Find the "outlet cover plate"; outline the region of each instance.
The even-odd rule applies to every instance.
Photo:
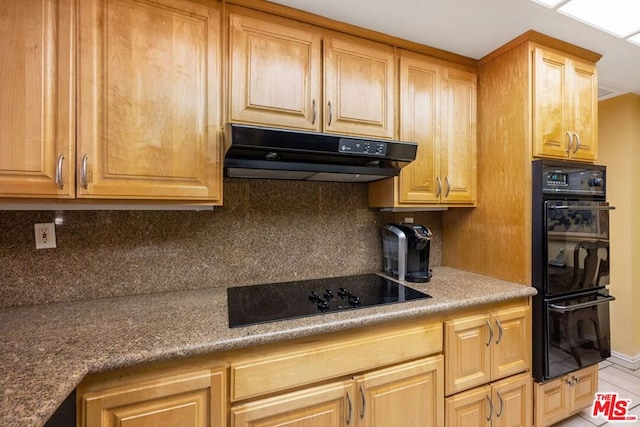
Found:
[[[56,248],[55,223],[51,222],[52,223],[38,223],[34,224],[35,240],[36,245],[36,249]]]

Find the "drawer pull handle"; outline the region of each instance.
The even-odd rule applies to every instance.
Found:
[[[366,399],[365,394],[363,390],[362,386],[360,386],[360,391],[362,403],[362,407],[360,413],[360,418],[363,419],[365,414],[366,403]]]
[[[317,113],[317,109],[316,100],[314,99],[313,98],[312,105],[313,114],[312,119],[312,125],[316,125],[315,124]]]
[[[447,186],[447,190],[445,194],[445,197],[448,197],[451,190],[451,185],[449,179],[448,181],[448,177],[445,177],[445,181]]]
[[[437,196],[439,197],[442,191],[442,182],[439,176],[435,179],[437,180],[438,187],[436,195]]]
[[[496,415],[498,417],[499,417],[503,414],[504,406],[504,401],[502,397],[499,392],[496,392],[500,403],[500,408]]]
[[[330,101],[328,101],[328,108],[329,112],[328,117],[328,126],[331,126],[332,120],[332,106]]]
[[[493,405],[491,399],[488,395],[486,395],[486,399],[489,405],[488,417],[486,419],[487,421],[491,421],[493,412]]]
[[[87,168],[88,157],[86,153],[83,157],[81,169],[81,180],[82,184],[85,189],[88,189]]]
[[[566,152],[567,155],[569,155],[571,151],[571,149],[573,145],[573,132],[569,131],[566,131],[566,135],[567,135],[569,139],[568,146]]]
[[[350,396],[350,395],[347,391],[348,414],[347,415],[346,425],[350,425],[352,417],[352,404]]]
[[[574,132],[574,135],[576,139],[576,145],[573,151],[574,154],[577,153],[577,152],[581,145],[581,140],[578,133],[576,132]]]
[[[61,191],[64,187],[64,185],[62,175],[62,171],[64,156],[63,154],[60,154],[58,159],[55,176],[55,181]]]
[[[494,333],[493,334],[493,329],[489,321],[487,320],[486,319],[486,324],[489,330],[489,338],[487,342],[486,341],[486,346],[489,346],[491,343],[493,339]]]
[[[503,329],[499,320],[500,319],[496,319],[496,324],[498,328],[498,336],[496,340],[496,344],[499,344],[502,338],[503,334]]]

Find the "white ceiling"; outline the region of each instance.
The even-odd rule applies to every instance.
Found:
[[[339,21],[355,25],[473,58],[479,59],[514,38],[531,29],[604,55],[598,63],[599,83],[601,94],[605,91],[613,92],[601,98],[632,92],[640,94],[640,47],[577,21],[529,0],[320,0],[270,0],[277,3],[313,13]]]

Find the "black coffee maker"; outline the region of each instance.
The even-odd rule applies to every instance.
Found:
[[[391,277],[397,278],[402,281],[415,282],[428,282],[432,276],[429,267],[430,242],[432,234],[430,230],[424,225],[408,223],[402,223],[400,224],[388,224],[383,227],[382,232],[384,256],[384,273]]]

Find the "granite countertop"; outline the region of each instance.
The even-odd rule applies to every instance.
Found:
[[[409,284],[415,288],[429,293],[434,298],[263,324],[231,329],[228,325],[226,289],[220,288],[166,293],[0,309],[0,413],[0,426],[42,426],[72,390],[76,387],[86,374],[150,362],[199,355],[402,319],[433,314],[532,296],[537,292],[532,288],[445,267],[434,267],[432,281],[426,284]]]

